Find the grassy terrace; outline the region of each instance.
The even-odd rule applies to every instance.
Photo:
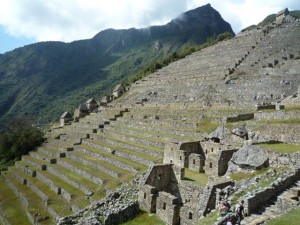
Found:
[[[13,170],[17,173],[23,178],[27,179],[29,181],[41,191],[46,194],[49,198],[49,206],[51,206],[58,215],[64,216],[70,214],[69,202],[68,202],[60,196],[55,193],[48,185],[39,180],[28,175],[22,171],[16,168],[13,168]],[[76,205],[75,202],[74,205]]]
[[[120,224],[123,225],[165,225],[166,223],[161,220],[158,218],[157,218],[155,214],[150,214],[145,212],[141,212],[137,217],[125,223]]]
[[[120,135],[126,136],[131,138],[144,140],[148,141],[161,143],[163,144],[167,143],[167,141],[160,138],[158,137],[160,137],[157,132],[157,135],[151,134],[150,133],[151,131],[148,132],[144,130],[136,128],[128,127],[121,125],[116,126],[115,123],[110,129],[106,129],[109,133],[110,131]],[[122,129],[117,129],[120,128]],[[107,135],[110,136],[112,135]]]
[[[277,218],[271,220],[266,223],[266,225],[299,225],[300,217],[300,208],[296,208],[284,214]]]
[[[63,161],[81,170],[86,172],[91,175],[100,179],[103,180],[104,184],[102,186],[106,189],[113,190],[119,185],[121,181],[106,174],[98,170],[96,170],[92,167],[79,163],[77,161],[70,159],[66,158],[65,157]],[[74,171],[75,173],[77,172],[75,171]]]
[[[200,121],[201,122],[197,125],[199,126],[194,128],[176,127],[174,129],[174,126],[168,125],[170,126],[156,124],[155,126],[156,130],[158,128],[162,130],[175,130],[183,132],[208,132],[212,131],[217,128],[220,124],[215,122],[213,122],[208,119],[208,121],[204,120]],[[155,125],[151,124],[150,124],[144,121],[144,119],[134,119],[134,121],[138,121],[140,125],[142,125],[149,128],[150,129]],[[182,123],[184,123],[183,121]]]
[[[163,150],[162,148],[154,147],[156,146],[151,146],[140,143],[135,142],[121,139],[117,138],[114,137],[110,135],[106,135],[105,133],[97,133],[94,135],[98,135],[105,138],[115,141],[120,143],[129,145],[141,148],[147,149],[153,151],[159,152],[163,152]],[[121,134],[123,134],[122,132],[116,131],[114,130],[113,132]],[[125,134],[128,135],[128,134],[129,133]]]
[[[114,160],[119,161],[125,164],[131,165],[139,171],[143,171],[147,169],[147,166],[143,164],[138,163],[112,154],[106,151],[99,149],[94,148],[84,144],[83,143],[80,147],[85,149],[88,155],[89,152],[103,155],[104,156],[110,158]]]
[[[51,218],[50,219],[43,222],[42,224],[49,225],[47,224],[52,224],[52,220],[53,222],[54,220],[51,216],[45,209],[45,204],[37,194],[31,190],[26,186],[21,184],[10,174],[6,172],[5,171],[6,176],[10,181],[18,190],[21,193],[26,197],[28,204],[27,212],[28,211],[34,218],[35,213],[37,212],[42,215],[41,216],[41,217],[45,216],[49,216]],[[13,207],[16,211],[17,208],[14,208],[14,205],[11,205],[11,202],[7,207],[8,212],[13,212]],[[15,218],[12,218],[12,220],[18,220],[21,218],[17,218],[16,215],[18,215],[22,216],[22,213],[17,212],[17,214],[13,214]],[[17,224],[22,224],[22,222],[20,223],[14,223]],[[6,195],[5,195],[5,197],[10,197]],[[24,209],[20,211],[24,212]],[[68,212],[71,213],[71,211]],[[17,206],[18,208],[18,203]]]
[[[144,124],[142,125],[148,127],[148,130],[136,128],[118,124],[117,126],[118,126],[123,129],[127,129],[127,130],[135,132],[141,134],[149,134],[157,137],[147,137],[135,134],[129,134],[127,135],[135,138],[144,139],[151,141],[154,141],[164,143],[168,142],[168,141],[161,139],[156,138],[158,137],[171,138],[177,139],[188,140],[193,140],[196,138],[194,137],[188,136],[184,136],[167,133],[155,131],[156,130],[150,129],[153,127],[149,124]],[[174,127],[170,127],[162,126],[162,129],[174,130]],[[113,124],[113,126],[116,126],[116,124]],[[178,128],[175,129],[178,130]],[[121,132],[120,132],[120,133],[124,134]],[[120,131],[115,131],[118,132]]]
[[[208,175],[204,173],[200,173],[195,171],[193,171],[189,169],[185,168],[185,176],[184,180],[190,181],[198,186],[203,187],[208,183]]]
[[[126,182],[130,182],[131,178],[132,180],[132,175],[126,171],[122,169],[112,165],[102,160],[100,160],[95,157],[85,154],[83,154],[79,152],[72,152],[71,154],[75,155],[85,160],[89,161],[93,163],[98,164],[107,169],[115,172],[119,174],[120,175],[119,179]]]
[[[160,160],[159,159],[149,155],[142,153],[141,152],[126,148],[121,147],[113,145],[112,145],[108,143],[97,140],[92,140],[93,143],[98,145],[101,146],[106,147],[112,149],[114,149],[118,151],[127,153],[129,154],[138,156],[142,158],[147,159],[154,161]]]
[[[276,152],[289,153],[299,152],[300,150],[300,146],[298,145],[289,144],[281,143],[271,143],[269,144],[259,144],[260,146],[269,150],[276,151]]]
[[[78,174],[74,173],[74,171],[63,167],[61,165],[55,164],[48,164],[47,167],[51,167],[62,173],[63,175],[77,183],[83,185],[94,192],[93,197],[93,199],[100,199],[104,197],[106,192],[104,188],[101,186],[92,182],[91,180],[84,177]],[[43,165],[46,163],[45,162],[31,157],[27,157],[29,161],[31,161],[39,165]],[[20,163],[26,166],[28,164],[22,161],[17,162]]]
[[[0,201],[0,205],[2,209],[3,213],[5,217],[10,223],[11,224],[25,224],[23,225],[31,224],[28,219],[24,209],[19,199],[15,194],[7,185],[4,180],[2,176],[0,176],[0,194],[1,192]],[[2,225],[6,225],[3,223],[1,223],[1,217],[0,220],[0,224]],[[48,224],[50,224],[50,221],[48,221]],[[12,202],[14,203],[12,206]]]

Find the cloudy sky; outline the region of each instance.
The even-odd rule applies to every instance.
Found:
[[[222,16],[225,20],[231,24],[233,29],[236,33],[247,26],[258,23],[271,13],[276,13],[287,6],[291,10],[300,9],[300,0],[212,0],[208,1],[204,0],[0,0],[0,53],[2,53],[27,44],[42,41],[52,41],[54,40],[68,42],[75,40],[91,38],[100,31],[109,28],[115,28],[115,29],[136,27],[137,28],[146,27],[152,25],[162,25],[186,11],[210,3]]]

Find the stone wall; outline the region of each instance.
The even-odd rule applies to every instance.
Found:
[[[278,193],[282,192],[292,185],[294,182],[300,179],[300,169],[298,168],[294,170],[296,171],[290,173],[287,177],[279,178],[274,182],[272,183],[270,187],[264,189],[257,192],[253,195],[246,198],[245,199],[245,212],[249,215],[252,213],[267,202],[274,197],[278,195]]]
[[[228,122],[237,122],[241,121],[250,120],[254,118],[254,114],[253,113],[250,113],[246,114],[241,114],[234,117],[227,117],[226,120]]]
[[[180,211],[179,202],[178,198],[171,194],[163,191],[161,191],[158,196],[157,198],[156,215],[165,222],[166,222],[167,225],[176,225],[180,224],[180,221],[179,217]]]
[[[126,222],[131,219],[135,217],[140,211],[138,202],[136,201],[132,202],[131,202],[125,205],[120,209],[114,210],[105,217],[104,222],[105,225],[114,225]]]
[[[227,171],[228,167],[228,163],[231,159],[233,154],[237,151],[238,151],[237,149],[234,149],[230,150],[224,150],[219,152],[218,161],[218,166],[217,175],[219,176],[223,176]]]
[[[183,203],[183,205],[180,210],[180,224],[183,225],[188,225],[196,223],[198,219],[202,216],[201,211],[200,213],[201,209],[199,206],[200,201],[203,190],[203,189],[198,186],[191,184],[191,182],[182,181],[180,187],[179,187]]]

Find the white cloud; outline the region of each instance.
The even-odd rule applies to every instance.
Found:
[[[0,0],[0,24],[5,28],[7,32],[14,36],[34,38],[38,41],[56,40],[67,41],[90,38],[100,31],[109,28],[113,28],[117,29],[134,27],[138,28],[156,25],[164,24],[185,11],[194,8],[207,4],[209,1],[202,0],[98,0]],[[292,9],[300,9],[298,0],[287,0],[283,2],[282,0],[230,0],[226,1],[222,0],[210,0],[211,6],[218,10],[225,20],[231,24],[235,32],[237,32],[245,27],[259,22],[270,13],[275,13],[285,7],[289,7]]]

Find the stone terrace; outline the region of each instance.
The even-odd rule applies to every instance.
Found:
[[[128,106],[143,102],[142,105],[153,104],[183,103],[220,104],[228,104],[228,100],[233,104],[253,105],[261,102],[267,98],[274,101],[291,94],[295,92],[299,83],[299,76],[295,76],[300,69],[299,56],[300,58],[300,27],[299,20],[295,22],[278,26],[276,29],[269,29],[265,31],[262,29],[253,31],[219,43],[215,45],[192,54],[183,59],[169,65],[146,77],[132,85],[130,91],[124,96],[122,104]]]
[[[5,183],[20,197],[29,221],[35,221],[39,219],[39,224],[48,224],[62,217],[77,211],[87,206],[96,200],[100,200],[123,183],[129,183],[137,172],[143,172],[152,164],[161,162],[165,143],[173,141],[174,142],[197,140],[201,139],[201,124],[204,116],[194,109],[187,109],[184,113],[179,109],[167,107],[161,108],[142,108],[116,109],[112,108],[98,113],[93,113],[69,125],[62,127],[54,127],[47,133],[48,139],[44,144],[25,156],[7,171],[2,173]],[[1,205],[5,208],[9,206]],[[38,202],[33,204],[30,202]]]

